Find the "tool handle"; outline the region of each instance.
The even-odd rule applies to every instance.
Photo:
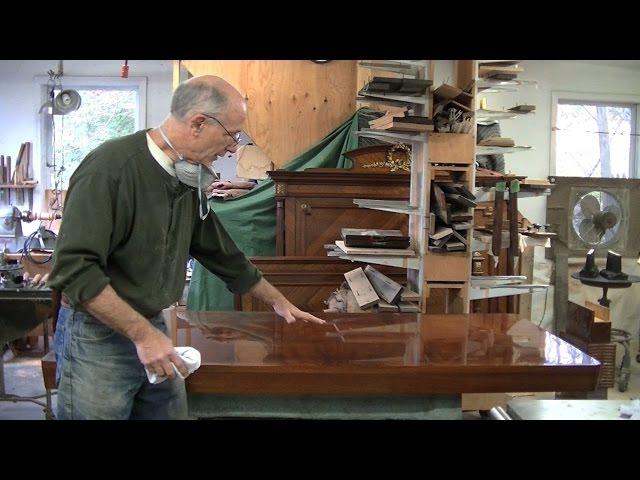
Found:
[[[515,256],[519,256],[518,227],[518,217],[517,196],[517,192],[509,192],[509,202],[508,206],[509,220],[510,243],[509,247],[511,255]]]
[[[493,216],[492,254],[499,258],[501,247],[503,215],[504,197],[504,193],[506,186],[505,182],[499,182],[496,184],[495,197],[495,204]]]

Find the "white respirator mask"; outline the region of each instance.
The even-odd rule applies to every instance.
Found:
[[[198,190],[199,202],[199,215],[203,221],[208,215],[210,208],[204,189],[220,178],[211,168],[200,163],[193,163],[185,159],[183,155],[176,150],[166,136],[161,127],[157,127],[160,134],[165,142],[173,151],[177,155],[178,159],[174,164],[177,178],[182,183]]]

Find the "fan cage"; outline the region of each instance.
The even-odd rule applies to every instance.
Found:
[[[566,212],[569,216],[567,224],[569,233],[569,249],[588,249],[593,248],[597,250],[624,250],[626,242],[626,236],[628,220],[628,191],[621,189],[611,189],[595,187],[584,187],[580,188],[572,188],[570,209]],[[591,217],[588,212],[582,212],[581,199],[588,196],[594,196],[598,201],[600,211],[604,211],[609,205],[616,205],[620,212],[620,217],[614,226],[606,231],[602,238],[596,241],[597,236],[592,232],[588,235],[583,234],[592,229],[583,229],[583,233],[580,232],[580,225]]]

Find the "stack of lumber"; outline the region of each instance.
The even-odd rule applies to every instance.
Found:
[[[399,284],[369,265],[367,265],[364,270],[360,267],[346,273],[344,275],[360,309],[367,309],[377,305],[378,311],[391,312],[420,312],[419,305],[414,302],[419,302],[420,298],[418,294]]]

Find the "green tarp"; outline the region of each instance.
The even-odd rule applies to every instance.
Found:
[[[248,256],[274,256],[275,250],[276,206],[275,201],[274,182],[270,179],[263,181],[249,193],[235,200],[224,201],[217,199],[210,199],[210,205],[240,249]],[[352,162],[342,154],[358,147],[358,138],[353,134],[358,128],[359,111],[333,131],[316,145],[281,168],[288,171],[300,171],[309,168],[349,168]],[[233,295],[227,289],[225,284],[196,261],[194,267],[188,293],[187,306],[189,310],[202,311],[216,311],[233,310]]]

